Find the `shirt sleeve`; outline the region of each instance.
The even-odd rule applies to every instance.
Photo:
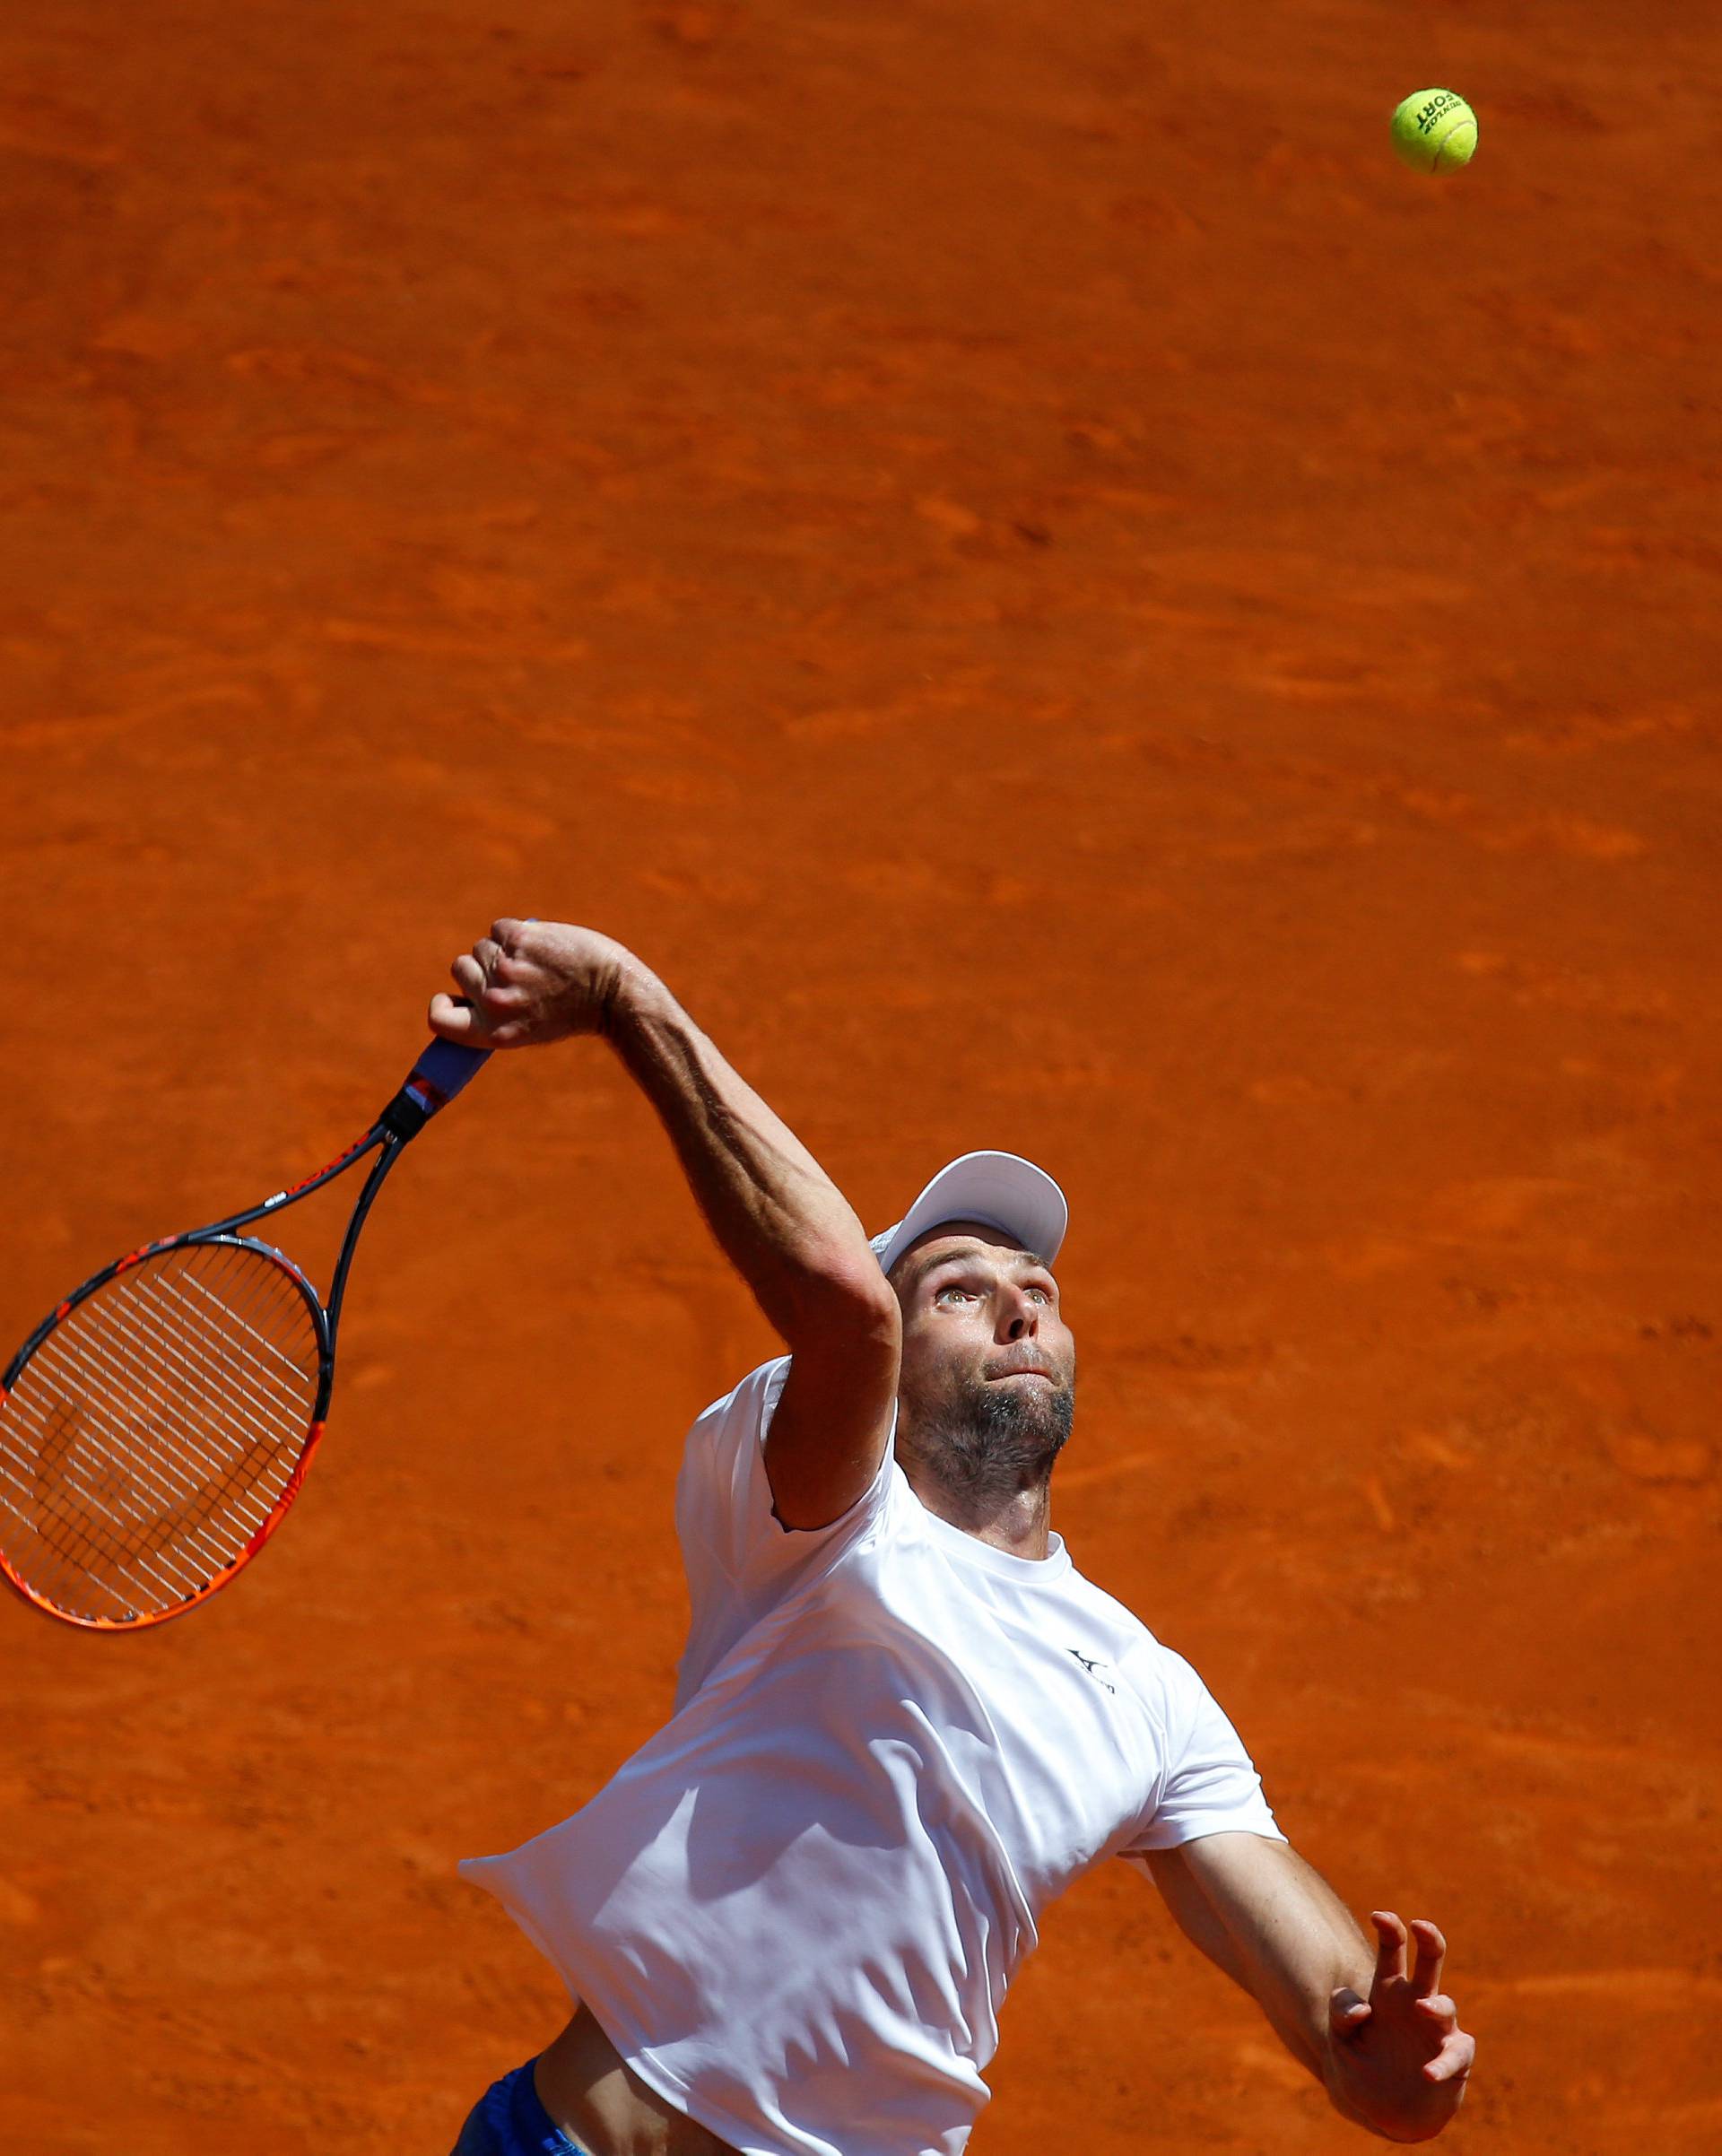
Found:
[[[1240,1831],[1284,1841],[1264,1795],[1260,1778],[1235,1729],[1195,1670],[1184,1658],[1155,1644],[1165,1748],[1162,1772],[1134,1836],[1119,1853],[1136,1859],[1217,1832]]]
[[[752,1370],[732,1392],[702,1412],[688,1434],[676,1490],[675,1517],[691,1604],[691,1627],[678,1687],[678,1702],[690,1693],[738,1636],[813,1571],[828,1568],[838,1553],[868,1531],[884,1510],[895,1469],[889,1440],[874,1482],[839,1519],[813,1530],[788,1529],[777,1518],[763,1457],[764,1442],[792,1361],[785,1356]]]

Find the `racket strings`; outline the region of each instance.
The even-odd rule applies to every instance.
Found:
[[[236,1446],[219,1439],[242,1440],[241,1455],[276,1455],[283,1432],[271,1413],[284,1410],[291,1435],[301,1434],[305,1419],[299,1403],[279,1385],[263,1387],[265,1413],[255,1413],[245,1386],[236,1386],[228,1376],[236,1343],[218,1328],[243,1322],[233,1303],[212,1293],[213,1334],[187,1321],[181,1282],[200,1285],[194,1267],[181,1265],[151,1274],[120,1275],[105,1291],[102,1326],[63,1327],[50,1340],[43,1379],[65,1410],[80,1406],[109,1440],[144,1434],[157,1441],[153,1449],[135,1448],[126,1460],[156,1512],[183,1511],[199,1484],[213,1498],[234,1472]],[[271,1263],[252,1254],[221,1249],[214,1259],[224,1282],[255,1271],[249,1300],[283,1290],[298,1303],[290,1283]],[[237,1510],[248,1510],[235,1484]],[[187,1524],[195,1534],[196,1512]]]
[[[135,1321],[121,1320],[117,1338],[89,1326],[61,1329],[37,1356],[39,1384],[24,1392],[23,1407],[35,1407],[39,1446],[30,1495],[38,1534],[55,1542],[62,1557],[152,1603],[180,1601],[226,1563],[265,1517],[291,1466],[283,1448],[296,1456],[307,1419],[296,1416],[270,1440],[240,1409],[234,1387],[223,1379],[221,1346],[211,1355],[175,1313],[155,1340]],[[217,1415],[235,1419],[240,1443],[223,1447],[213,1431]]]
[[[44,1597],[74,1614],[122,1621],[178,1607],[242,1554],[283,1501],[311,1431],[320,1385],[319,1335],[300,1283],[283,1264],[251,1246],[213,1243],[180,1246],[119,1273],[65,1316],[46,1336],[0,1405],[0,1506],[16,1524],[5,1537],[12,1566]]]

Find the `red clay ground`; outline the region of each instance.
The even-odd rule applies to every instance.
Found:
[[[1289,1832],[1352,1900],[1439,1917],[1482,2065],[1454,2145],[1500,2156],[1697,2156],[1722,2142],[1717,1861],[1718,911],[1719,30],[1701,10],[1401,8],[1383,0],[1271,0],[1219,47],[1201,11],[886,0],[349,7],[59,4],[0,33],[0,479],[7,508],[4,1332],[118,1247],[213,1213],[325,1159],[400,1077],[448,958],[502,910],[587,919],[636,943],[881,1224],[949,1153],[988,1143],[1034,1152],[1073,1195],[1065,1286],[1086,1374],[1057,1513],[1082,1565],[1199,1664],[1250,1740]],[[497,1065],[402,1169],[361,1252],[333,1430],[294,1521],[252,1573],[199,1616],[146,1638],[92,1640],[0,1606],[0,2146],[32,2156],[441,2156],[474,2092],[556,2025],[556,1981],[454,1861],[509,1845],[579,1803],[665,1712],[682,1613],[669,1485],[686,1420],[771,1343],[703,1236],[657,1128],[599,1050]],[[1015,1993],[977,2156],[1361,2148],[1122,1866],[1074,1893]],[[1386,117],[1410,88],[1450,81],[1483,114],[1476,166],[1438,186],[1390,161]]]

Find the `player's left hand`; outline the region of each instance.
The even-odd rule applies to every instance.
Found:
[[[1415,1964],[1407,1975],[1407,1928],[1396,1913],[1377,1911],[1370,1917],[1378,1934],[1377,1961],[1367,2002],[1348,1986],[1335,1990],[1329,2003],[1328,2082],[1335,2102],[1344,2113],[1387,2140],[1408,2143],[1433,2138],[1460,2107],[1475,2051],[1474,2039],[1459,2029],[1454,2002],[1439,1989],[1447,1942],[1435,1924],[1415,1919],[1408,1929],[1415,1943]]]

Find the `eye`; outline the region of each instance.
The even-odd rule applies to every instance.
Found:
[[[1049,1306],[1052,1299],[1046,1290],[1038,1286],[1031,1286],[1026,1291],[1031,1298],[1037,1299],[1042,1303]]]
[[[973,1291],[964,1287],[952,1285],[941,1289],[935,1297],[935,1302],[942,1302],[952,1297],[959,1297],[973,1300]]]

